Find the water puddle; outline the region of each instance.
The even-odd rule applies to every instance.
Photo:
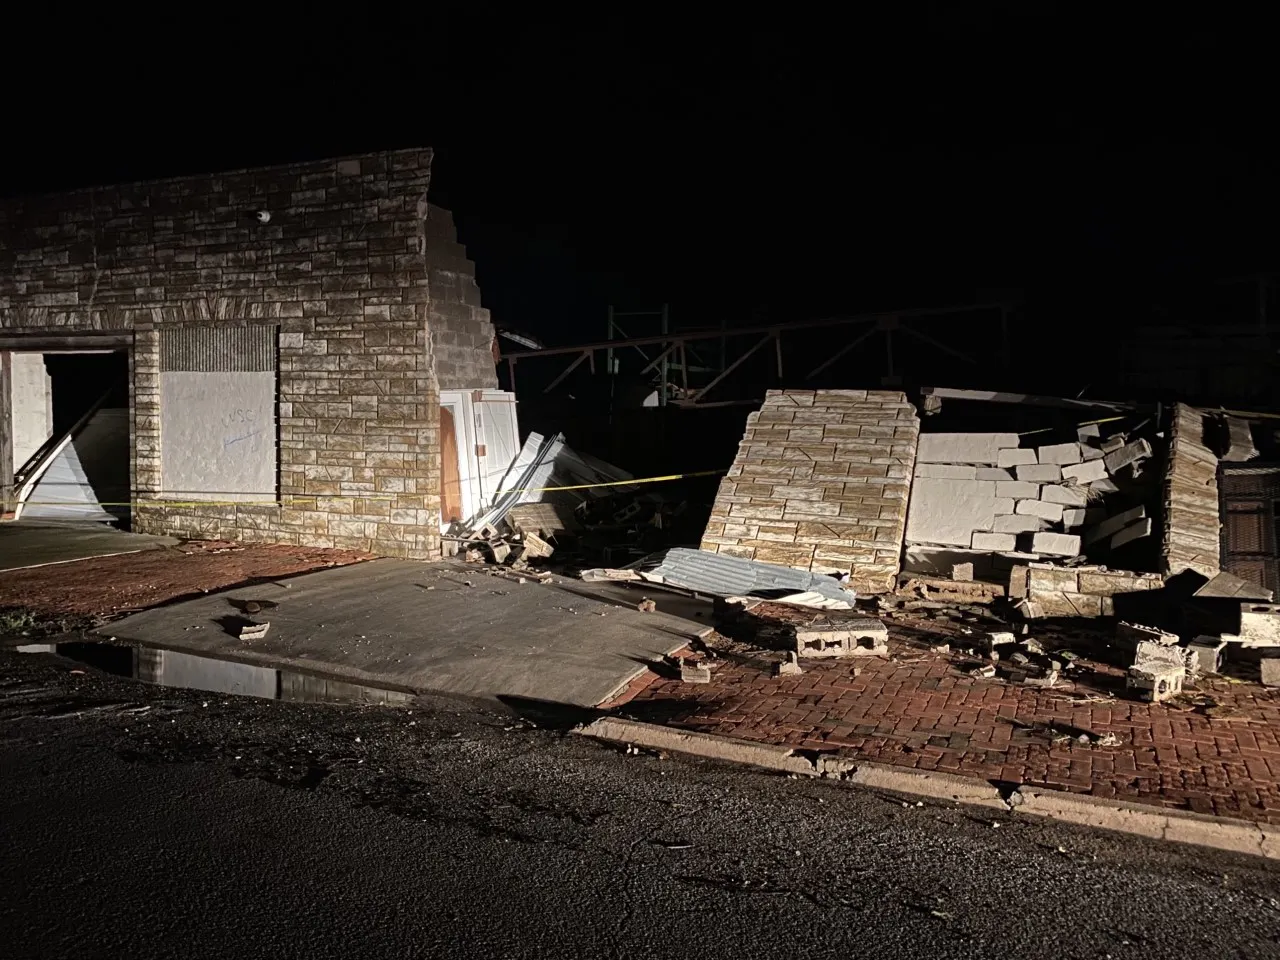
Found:
[[[87,665],[103,672],[159,685],[218,693],[300,702],[352,702],[378,704],[399,704],[413,702],[415,695],[407,692],[324,678],[298,672],[219,659],[165,649],[94,642],[67,642],[54,644],[28,644],[15,647],[18,653],[55,655]]]

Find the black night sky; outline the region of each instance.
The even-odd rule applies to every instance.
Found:
[[[690,327],[794,319],[888,308],[963,303],[1012,287],[1098,328],[1186,307],[1189,285],[1275,266],[1280,195],[1271,141],[1275,123],[1262,23],[1211,22],[1164,10],[1147,17],[1090,4],[1026,2],[902,4],[891,13],[759,18],[685,8],[635,7],[581,20],[471,5],[462,14],[430,5],[292,13],[290,20],[221,21],[158,32],[118,20],[30,32],[57,55],[36,68],[9,63],[12,136],[2,162],[5,194],[415,145],[436,147],[435,201],[454,211],[495,319],[561,345],[601,336],[606,304],[640,307],[669,302],[676,322]]]

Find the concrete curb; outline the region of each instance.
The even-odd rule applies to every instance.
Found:
[[[664,750],[798,775],[834,779],[850,785],[989,808],[1019,815],[1043,817],[1110,831],[1280,860],[1280,826],[1217,817],[1071,793],[1021,786],[1006,795],[987,780],[844,759],[786,747],[752,742],[716,735],[682,730],[614,717],[604,717],[574,729],[574,733],[600,740]]]

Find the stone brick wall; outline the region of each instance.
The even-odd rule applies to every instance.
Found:
[[[498,388],[494,354],[495,331],[488,310],[481,306],[480,290],[476,283],[474,264],[467,258],[465,248],[457,240],[452,213],[430,204],[425,225],[426,237],[426,260],[431,297],[429,309],[429,330],[439,386],[441,390]]]
[[[902,392],[853,390],[769,391],[761,411],[751,414],[736,460],[720,487],[701,549],[819,572],[849,574],[849,582],[861,592],[885,592],[893,589],[900,562],[910,481],[920,427],[915,411]]]
[[[1169,576],[1190,568],[1210,578],[1220,570],[1220,507],[1217,477],[1218,459],[1205,442],[1204,416],[1202,411],[1179,402],[1172,412],[1170,426],[1171,439],[1164,481],[1164,533],[1161,551],[1162,571]]]
[[[1110,570],[1102,566],[1066,568],[1042,563],[1012,566],[1008,594],[1011,599],[1030,601],[1020,607],[1027,617],[1094,617],[1114,615],[1114,596],[1161,589],[1165,580],[1160,574]]]
[[[428,335],[430,287],[424,258],[431,151],[406,151],[85,190],[0,204],[0,337],[11,343],[29,335],[123,332],[131,335],[133,445],[136,530],[367,549],[389,556],[438,556],[439,465],[438,390]],[[279,503],[165,506],[162,499],[158,331],[167,325],[263,324],[279,329]],[[258,222],[257,210],[270,211],[269,223]]]

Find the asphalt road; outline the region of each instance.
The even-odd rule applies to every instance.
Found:
[[[911,957],[1254,958],[1280,956],[1280,867],[1266,862],[942,805],[906,804],[894,797],[701,762],[623,753],[495,712],[442,700],[400,707],[324,706],[248,700],[157,688],[87,672],[66,661],[0,651],[0,953],[14,957],[336,956],[476,957]]]

